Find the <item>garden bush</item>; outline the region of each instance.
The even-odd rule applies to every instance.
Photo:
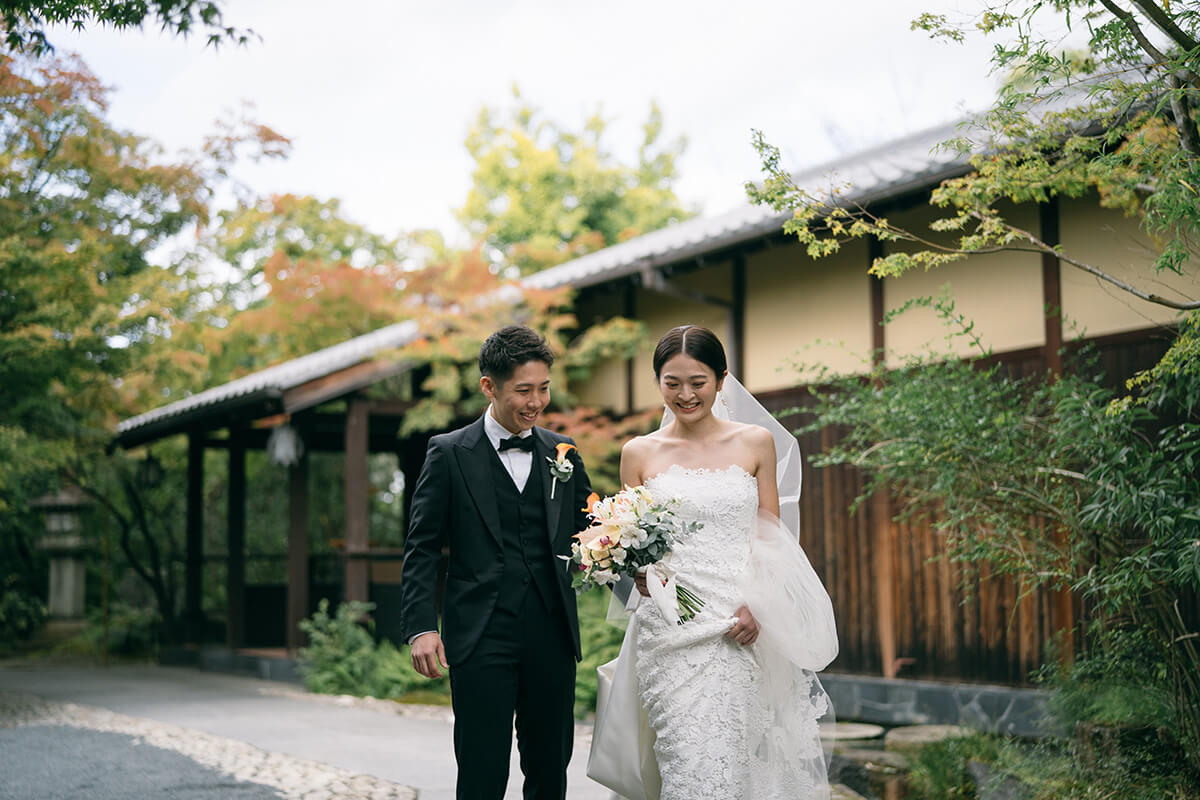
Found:
[[[29,640],[46,619],[46,608],[40,599],[22,591],[15,576],[10,576],[6,581],[0,597],[0,649],[10,647],[16,642]]]
[[[316,693],[367,696],[385,699],[412,699],[415,693],[424,701],[447,701],[449,690],[448,678],[433,680],[423,677],[413,669],[410,658],[387,640],[376,643],[369,614],[375,604],[356,602],[340,603],[333,616],[329,615],[328,600],[321,599],[315,615],[299,624],[309,639],[309,645],[298,652],[298,664],[309,690]]]

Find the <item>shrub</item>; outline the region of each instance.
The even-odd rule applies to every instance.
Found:
[[[922,747],[911,760],[910,785],[910,795],[921,800],[957,800],[961,798],[973,798],[977,796],[975,785],[966,767],[972,759],[993,765],[998,759],[1000,751],[1000,742],[995,736],[979,735],[951,738]]]
[[[45,621],[47,612],[45,606],[39,599],[20,590],[15,576],[10,576],[0,597],[0,647],[14,642],[28,640]]]
[[[330,617],[327,600],[322,599],[312,618],[301,621],[300,626],[309,638],[309,645],[298,652],[298,664],[309,690],[318,693],[377,697],[385,699],[405,699],[405,695],[419,691],[423,700],[430,701],[448,696],[449,688],[448,679],[429,680],[415,671],[408,656],[387,641],[376,644],[373,634],[373,624],[368,615],[375,604],[358,602],[347,602],[339,605],[334,615]]]

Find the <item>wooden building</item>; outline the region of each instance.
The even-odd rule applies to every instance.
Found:
[[[1142,301],[1050,256],[1031,253],[990,253],[934,270],[881,281],[868,275],[870,264],[894,245],[859,239],[827,259],[812,260],[794,238],[780,232],[787,215],[748,205],[720,216],[694,219],[632,240],[534,275],[527,282],[541,288],[570,284],[578,289],[576,312],[584,325],[619,315],[645,321],[652,340],[683,322],[705,325],[724,336],[733,373],[773,411],[804,406],[816,364],[848,374],[867,370],[876,351],[886,350],[890,364],[931,348],[945,349],[945,329],[932,310],[917,308],[883,326],[884,314],[915,297],[938,294],[947,284],[958,307],[999,360],[1021,376],[1061,371],[1063,346],[1086,340],[1098,350],[1106,373],[1115,384],[1157,361],[1170,342],[1176,312]],[[862,487],[860,476],[850,468],[814,470],[805,463],[801,504],[803,545],[830,590],[838,614],[841,655],[830,669],[846,673],[1025,684],[1030,670],[1044,662],[1046,643],[1056,631],[1069,628],[1082,611],[1078,598],[1044,593],[1020,598],[1012,581],[977,579],[971,602],[959,588],[959,568],[942,558],[942,540],[929,526],[894,523],[888,497],[877,497],[854,516],[847,509]],[[968,163],[935,147],[956,134],[956,126],[945,125],[794,176],[797,184],[816,193],[832,184],[851,184],[848,196],[898,227],[926,233],[934,211],[928,204],[931,190],[945,179],[967,173]],[[1101,207],[1095,197],[1012,208],[1010,219],[1077,258],[1165,296],[1188,300],[1200,297],[1200,276],[1156,275],[1151,267],[1156,252],[1135,221]],[[651,344],[636,359],[599,368],[580,394],[583,403],[624,411],[644,410],[660,403],[651,369]],[[830,432],[801,439],[802,454],[818,452],[830,444]],[[949,353],[967,357],[967,343],[959,338]]]
[[[866,272],[885,244],[856,241],[833,257],[815,262],[781,228],[786,216],[748,205],[722,215],[693,219],[557,266],[525,279],[533,287],[571,286],[577,289],[576,312],[584,326],[618,315],[645,321],[652,338],[683,322],[706,325],[724,336],[734,373],[773,411],[803,405],[810,373],[790,366],[795,359],[850,372],[864,369],[876,350],[900,359],[942,339],[944,331],[930,311],[917,310],[886,326],[880,325],[886,311],[949,284],[958,306],[1000,359],[1022,374],[1060,371],[1063,342],[1081,337],[1094,344],[1115,380],[1154,362],[1168,344],[1176,316],[1041,255],[1005,253],[978,257],[931,272],[878,281]],[[1045,657],[1044,644],[1055,631],[1069,626],[1081,611],[1077,597],[1043,595],[1020,598],[1011,582],[980,577],[972,602],[963,602],[957,567],[938,557],[943,545],[931,528],[892,522],[888,497],[877,497],[854,516],[847,511],[862,482],[851,469],[815,470],[805,464],[801,541],[833,597],[843,649],[832,670],[856,675],[1022,684]],[[310,450],[345,451],[346,524],[343,597],[367,600],[371,593],[365,505],[367,452],[396,451],[412,485],[425,443],[395,438],[402,405],[367,401],[362,388],[406,369],[385,354],[421,333],[405,322],[203,392],[122,423],[116,442],[128,448],[171,435],[189,436],[186,618],[199,622],[202,554],[201,473],[205,448],[227,450],[229,462],[227,642],[232,648],[245,644],[244,535],[244,461],[246,449],[265,446],[271,425],[288,415]],[[850,196],[900,226],[922,226],[931,216],[929,193],[941,180],[966,173],[967,163],[933,147],[956,132],[948,125],[797,174],[797,183],[817,188],[834,181],[853,185]],[[1149,268],[1153,251],[1134,221],[1101,208],[1094,198],[1017,208],[1013,214],[1045,239],[1136,283],[1152,280],[1158,293],[1200,297],[1197,277],[1156,277]],[[633,360],[603,364],[579,393],[582,402],[624,413],[658,405],[648,347]],[[300,640],[296,624],[311,609],[307,557],[305,461],[290,466],[292,492],[286,642],[293,649]],[[830,443],[827,434],[803,437],[802,452],[810,455]],[[340,397],[347,401],[344,414],[318,413],[319,405]]]

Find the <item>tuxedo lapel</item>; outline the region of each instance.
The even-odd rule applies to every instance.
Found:
[[[543,499],[545,506],[548,536],[553,544],[554,533],[557,529],[561,508],[561,503],[565,496],[569,496],[566,483],[558,482],[557,488],[553,488],[556,482],[550,473],[547,458],[553,459],[555,451],[555,444],[547,432],[536,426],[533,430],[535,441],[532,470],[542,470],[543,492]],[[550,498],[553,489],[554,499]]]
[[[478,421],[465,429],[463,437],[455,448],[455,454],[469,492],[490,533],[497,543],[502,545],[499,514],[490,460],[493,456],[491,443],[484,432],[484,422],[481,416]]]

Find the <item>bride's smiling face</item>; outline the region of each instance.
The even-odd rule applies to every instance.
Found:
[[[724,376],[717,376],[709,366],[683,353],[679,353],[664,363],[659,376],[658,384],[666,405],[682,422],[694,422],[710,414]]]

